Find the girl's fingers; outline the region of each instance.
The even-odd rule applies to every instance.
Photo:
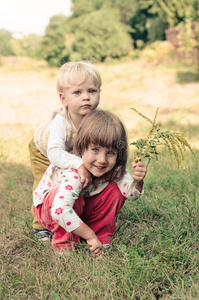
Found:
[[[95,255],[98,256],[104,254],[103,249],[98,249],[98,251],[94,251]]]
[[[96,256],[100,256],[104,255],[104,252],[102,248],[98,247],[95,249],[93,248],[95,247],[90,247],[90,251],[94,253],[92,254]]]
[[[132,167],[134,168],[138,165],[137,164],[134,160],[132,163]]]

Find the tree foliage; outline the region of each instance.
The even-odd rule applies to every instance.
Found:
[[[199,4],[198,0],[168,0],[170,1],[164,0],[155,0],[159,6],[160,15],[164,18],[166,23],[167,23],[168,27],[176,26],[180,23],[187,23],[197,21],[199,20]]]
[[[69,59],[69,55],[68,50],[65,46],[65,37],[66,33],[68,30],[68,18],[62,15],[56,15],[51,18],[49,24],[46,29],[44,37],[42,41],[42,50],[43,56],[51,66],[57,66],[61,64],[61,62],[66,61]]]
[[[73,6],[73,17],[84,15],[96,10],[103,9],[111,10],[111,13],[118,16],[118,17],[122,23],[131,27],[131,33],[132,39],[137,40],[137,39],[147,41],[149,36],[155,39],[163,39],[164,35],[165,25],[158,13],[160,8],[159,7],[155,0],[107,0],[109,1],[96,0],[92,1],[88,0],[72,0]],[[149,21],[154,19],[155,17],[155,22]],[[156,29],[154,27],[157,25]]]
[[[3,29],[1,30],[0,31],[0,56],[6,56],[15,54],[13,52],[11,40],[12,40],[12,34],[10,32]]]
[[[29,35],[24,37],[20,39],[16,39],[14,38],[11,40],[12,48],[14,55],[19,56],[28,56],[32,58],[40,59],[42,58],[41,47],[41,40],[42,40],[41,36],[35,34],[31,34]]]
[[[98,10],[102,8],[104,4],[104,0],[91,0],[93,1],[87,0],[72,0],[72,13],[74,18],[76,18],[86,14],[88,14],[96,10]]]
[[[95,0],[72,0],[72,14],[70,18],[62,16],[55,16],[51,19],[46,31],[42,44],[44,57],[51,65],[58,65],[65,61],[79,59],[85,59],[93,57],[99,61],[104,61],[107,57],[118,58],[127,54],[132,47],[140,44],[140,41],[147,42],[152,42],[165,39],[165,29],[169,27],[195,20],[198,16],[198,1],[194,0]]]
[[[73,50],[78,53],[81,59],[85,59],[93,57],[99,61],[103,61],[106,57],[118,58],[127,54],[132,48],[132,40],[127,32],[129,28],[121,23],[114,14],[107,10],[101,9],[103,10],[94,11],[88,15],[84,15],[75,20],[73,24],[73,28],[75,28]]]
[[[69,60],[82,59],[93,57],[101,61],[105,60],[107,57],[118,58],[124,55],[128,54],[129,50],[134,46],[140,49],[147,43],[165,39],[165,29],[174,26],[180,26],[186,28],[188,23],[198,22],[199,18],[199,0],[98,0],[72,0],[72,15],[69,17],[62,15],[53,16],[50,20],[41,43],[39,37],[33,36],[29,36],[19,40],[13,39],[12,34],[4,30],[0,30],[0,55],[27,55],[33,57],[46,59],[51,66],[57,66]],[[190,44],[188,31],[186,31],[186,42]]]

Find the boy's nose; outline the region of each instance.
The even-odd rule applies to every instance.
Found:
[[[83,100],[90,100],[90,96],[89,93],[85,92],[84,94],[83,92]]]

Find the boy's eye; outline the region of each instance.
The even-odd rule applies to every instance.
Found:
[[[80,91],[75,91],[74,94],[80,94]]]
[[[98,91],[95,89],[91,89],[90,88],[89,93],[96,93]]]

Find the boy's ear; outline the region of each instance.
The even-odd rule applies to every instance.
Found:
[[[66,107],[67,107],[67,103],[63,92],[60,92],[59,95],[60,100],[63,106]]]

